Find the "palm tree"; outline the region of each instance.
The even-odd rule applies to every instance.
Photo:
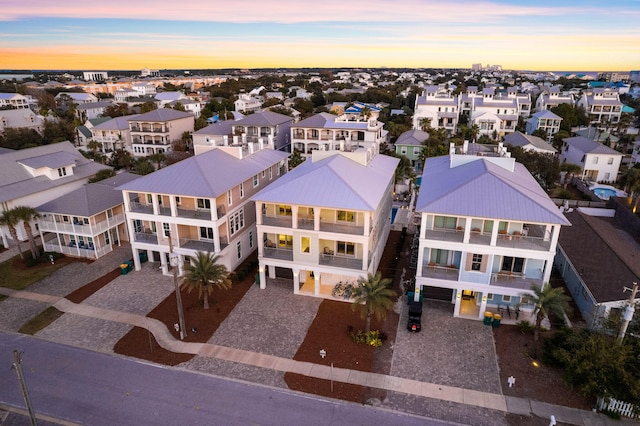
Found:
[[[531,290],[534,295],[524,294],[523,296],[530,298],[534,306],[532,314],[535,316],[533,357],[537,359],[537,349],[542,320],[550,314],[560,318],[564,317],[565,312],[572,310],[568,304],[570,297],[565,294],[563,287],[553,287],[548,283],[541,287],[532,283]]]
[[[2,212],[2,215],[0,215],[0,226],[7,226],[12,239],[16,242],[21,260],[24,260],[23,251],[22,253],[21,247],[20,240],[18,239],[16,227],[19,225],[20,221],[15,215],[13,209],[11,210],[6,210]]]
[[[479,134],[480,130],[479,126],[477,124],[473,124],[470,129],[471,134],[472,142],[475,143]]]
[[[352,297],[353,301],[352,308],[354,311],[359,308],[361,311],[361,317],[366,320],[365,331],[370,332],[370,325],[371,315],[374,314],[378,320],[383,319],[388,311],[392,309],[394,304],[393,298],[397,296],[396,292],[390,288],[392,280],[388,278],[382,278],[380,272],[375,275],[369,273],[367,279],[359,278],[358,283],[352,290]]]
[[[419,120],[420,129],[426,132],[430,129],[431,129],[432,118],[428,117],[424,117]]]
[[[40,217],[40,215],[34,208],[27,206],[18,206],[13,209],[14,214],[18,220],[22,221],[25,231],[27,235],[33,259],[37,259],[39,256],[39,250],[34,238],[30,222],[35,219]]]
[[[621,178],[621,182],[624,186],[625,189],[629,194],[630,203],[635,197],[635,202],[632,210],[634,214],[637,210],[640,199],[640,168],[632,167],[627,170]]]
[[[195,258],[192,257],[191,264],[185,267],[186,274],[182,284],[187,288],[189,293],[195,288],[198,288],[199,296],[203,298],[204,309],[209,309],[209,302],[208,297],[213,290],[214,285],[220,288],[228,289],[231,288],[231,282],[228,277],[229,273],[224,265],[217,263],[219,256],[215,256],[210,252],[204,252],[198,251]]]
[[[161,169],[162,165],[166,160],[166,155],[160,152],[156,152],[148,156],[148,159],[157,166],[157,170]]]
[[[582,169],[579,165],[570,163],[564,163],[560,165],[560,169],[561,171],[565,171],[567,175],[565,178],[564,184],[564,188],[566,189],[568,184],[571,182],[574,176],[582,173]]]

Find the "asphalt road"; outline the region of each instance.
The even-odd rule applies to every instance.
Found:
[[[381,410],[373,407],[333,400],[215,377],[174,368],[159,366],[113,355],[98,353],[46,341],[23,335],[0,332],[0,403],[8,406],[25,408],[16,373],[12,368],[14,348],[22,353],[22,368],[35,412],[73,423],[92,425],[341,425],[447,425],[451,423]]]

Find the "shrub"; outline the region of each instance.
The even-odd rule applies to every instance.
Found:
[[[347,328],[350,329],[350,335],[355,343],[360,344],[365,344],[374,347],[378,347],[382,346],[384,340],[386,340],[386,336],[378,331],[374,330],[367,332],[360,330],[356,332],[352,329],[354,328],[350,326]],[[382,338],[384,335],[384,339]]]
[[[522,320],[516,324],[517,329],[524,334],[531,334],[535,331],[535,326],[528,321],[526,320]]]

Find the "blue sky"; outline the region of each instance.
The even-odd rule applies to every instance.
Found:
[[[0,69],[91,69],[95,70],[161,68],[354,67],[470,67],[472,63],[499,64],[508,69],[604,71],[640,69],[640,0],[614,0],[606,2],[544,1],[467,1],[413,0],[396,2],[369,0],[311,2],[302,0],[246,0],[241,2],[192,0],[183,2],[111,0],[107,2],[85,1],[73,6],[47,0],[4,0],[0,12]]]

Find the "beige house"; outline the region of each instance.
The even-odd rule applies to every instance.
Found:
[[[193,133],[195,119],[191,113],[183,112],[171,109],[162,108],[143,114],[137,115],[128,119],[129,125],[129,130],[132,142],[132,149],[134,157],[144,157],[156,153],[165,153],[171,150],[171,146],[172,142],[180,140],[184,132]]]

